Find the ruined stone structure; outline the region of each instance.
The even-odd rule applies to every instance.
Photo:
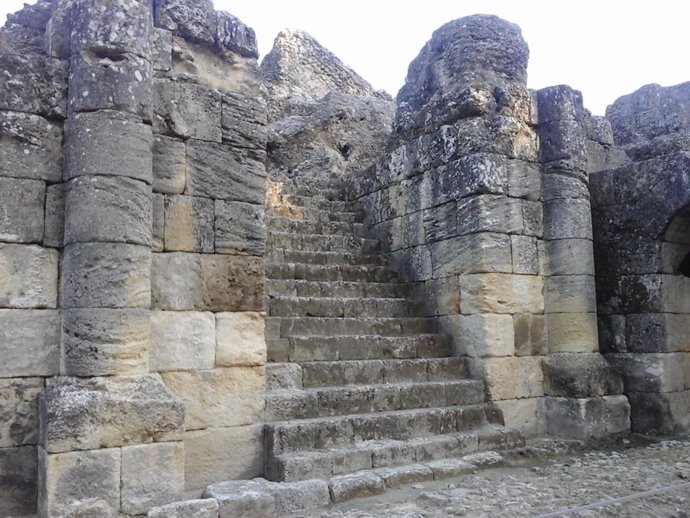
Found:
[[[268,516],[378,492],[404,482],[449,476],[473,466],[457,459],[478,450],[510,449],[535,436],[594,439],[625,432],[673,433],[690,427],[690,176],[690,88],[649,86],[612,104],[605,119],[588,114],[579,93],[563,85],[534,92],[526,87],[527,46],[518,27],[490,15],[455,20],[439,29],[410,66],[407,82],[394,101],[368,84],[306,33],[284,31],[259,67],[254,32],[230,14],[214,11],[210,0],[41,0],[10,17],[0,34],[0,513],[11,517]]]

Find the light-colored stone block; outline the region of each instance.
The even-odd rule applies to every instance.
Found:
[[[183,196],[166,196],[165,201],[165,251],[178,251],[212,253],[214,249],[214,204],[213,200],[201,197]]]
[[[594,275],[594,259],[593,244],[590,239],[558,239],[560,240],[545,241],[546,267],[545,275]]]
[[[238,366],[258,366],[266,364],[265,319],[265,314],[257,312],[239,312],[235,313],[216,313],[216,364],[223,367]]]
[[[461,301],[461,312],[465,314],[486,313],[509,314],[530,313],[539,314],[544,312],[543,283],[542,278],[537,276],[514,275],[490,273],[486,274],[465,275],[460,277]]]
[[[553,313],[546,315],[548,330],[549,351],[552,353],[571,352],[597,352],[599,347],[598,338],[598,326],[596,313]]]
[[[0,448],[6,448],[10,447],[36,444],[38,439],[39,420],[38,411],[38,397],[44,386],[43,378],[15,378],[13,379],[0,379]]]
[[[155,135],[153,142],[153,188],[154,192],[166,194],[182,194],[184,190],[186,181],[186,152],[184,142],[176,139],[159,135]]]
[[[29,310],[9,309],[0,311],[0,357],[2,361],[0,365],[0,378],[24,377],[33,376],[52,376],[59,373],[60,359],[60,313],[55,310]]]
[[[167,372],[162,374],[165,384],[172,393],[184,402],[186,410],[186,430],[195,430],[212,427],[223,427],[256,424],[261,421],[263,415],[266,377],[264,367],[233,367],[203,371],[181,372]]]
[[[511,235],[511,243],[513,270],[514,274],[537,275],[539,272],[539,257],[536,237],[524,236],[519,236]]]
[[[547,433],[554,436],[584,440],[602,437],[606,432],[606,410],[603,398],[585,398],[579,399],[573,398],[545,397],[547,415],[546,419],[547,425]]]
[[[0,223],[0,240],[6,242],[29,243],[41,243],[44,235],[44,209],[46,184],[41,181],[0,177]]]
[[[490,400],[494,401],[501,400],[509,400],[518,398],[520,393],[520,358],[514,357],[504,357],[500,358],[488,358],[471,360],[470,365],[470,369],[473,377],[478,377],[486,382]]]
[[[473,274],[488,272],[498,272],[511,273],[513,269],[510,236],[496,233],[482,232],[458,237],[432,243],[429,247],[433,272],[433,278],[442,278],[456,275]]]
[[[189,253],[164,253],[162,254],[153,254],[152,259],[151,284],[152,296],[152,308],[157,309],[178,311],[200,309],[203,305],[203,298],[200,255]]]
[[[132,446],[122,448],[122,475],[121,500],[122,512],[130,514],[142,514],[147,512],[149,508],[169,503],[181,498],[184,491],[184,448],[182,442],[172,442]]]
[[[147,518],[218,518],[219,514],[219,504],[217,500],[213,498],[204,499],[189,500],[152,508],[148,511]]]
[[[527,356],[518,358],[519,372],[518,370],[519,382],[519,388],[518,397],[523,398],[533,398],[543,396],[544,392],[543,386],[544,382],[544,377],[542,367],[542,357],[531,357]]]
[[[606,433],[623,433],[629,431],[631,426],[630,415],[630,406],[628,399],[625,395],[616,395],[612,396],[607,396],[603,398],[606,411]],[[687,417],[687,408],[685,414]]]
[[[0,243],[0,307],[9,308],[55,308],[57,304],[57,289],[59,256],[58,251],[32,245],[24,245],[4,244]]]
[[[263,425],[259,425],[225,428],[212,428],[204,430],[188,432],[185,435],[185,483],[187,491],[199,490],[214,482],[221,480],[248,479],[261,475],[263,471]]]
[[[150,369],[154,371],[187,370],[199,370],[210,369],[214,367],[216,351],[216,335],[215,316],[209,312],[192,312],[152,311],[151,316],[151,340],[149,348],[149,361]]]
[[[455,355],[460,356],[487,357],[513,356],[515,351],[514,346],[514,340],[513,319],[511,315],[476,314],[472,315],[460,315],[448,316],[444,321],[451,323],[451,327],[455,349]]]
[[[547,354],[548,350],[546,320],[543,315],[519,314],[513,316],[515,347],[515,352],[516,356],[535,356]]]
[[[596,313],[596,295],[595,280],[594,276],[586,275],[567,275],[563,276],[553,276],[545,278],[546,313]]]
[[[506,428],[518,430],[527,437],[536,437],[544,434],[546,430],[545,417],[545,410],[543,398],[527,398],[525,399],[518,399],[498,401],[495,404],[503,413],[504,420]]]
[[[44,238],[43,242],[44,246],[59,248],[63,245],[64,233],[65,201],[64,184],[47,185],[45,204],[45,221]]]
[[[37,451],[36,446],[24,446],[22,447],[0,448],[0,477],[2,481],[2,491],[0,495],[0,516],[7,517],[19,517],[36,516],[38,470]]]

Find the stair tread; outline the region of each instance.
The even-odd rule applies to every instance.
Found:
[[[359,390],[363,391],[385,387],[388,388],[418,386],[424,386],[459,385],[483,385],[482,380],[472,379],[461,379],[459,380],[437,381],[425,381],[399,382],[385,383],[344,385],[332,386],[280,389],[267,392],[267,396],[278,395],[296,395],[302,393],[317,393],[340,390]]]

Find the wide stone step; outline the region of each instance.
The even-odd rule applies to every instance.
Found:
[[[373,255],[365,255],[339,251],[332,252],[294,250],[277,248],[271,248],[267,250],[266,259],[268,263],[301,263],[315,265],[364,265],[381,266],[385,264],[383,257],[377,254]]]
[[[314,221],[274,216],[267,219],[266,223],[269,230],[273,231],[306,234],[337,235],[367,237],[367,229],[365,225],[361,223],[356,223],[333,221]]]
[[[295,250],[326,251],[340,251],[353,253],[370,254],[378,253],[380,249],[380,243],[378,240],[349,236],[316,234],[300,234],[285,232],[269,231],[266,244],[269,247],[281,248]]]
[[[292,263],[276,264],[266,264],[266,277],[270,279],[290,279],[316,281],[346,281],[369,282],[389,282],[396,279],[396,273],[386,266],[366,265],[318,265],[299,263]]]
[[[391,282],[364,282],[342,281],[313,281],[290,279],[266,279],[266,290],[267,296],[333,297],[347,297],[401,298],[408,297],[412,291],[410,285]]]
[[[478,451],[495,450],[512,450],[524,446],[525,440],[519,432],[508,430],[497,424],[479,424],[472,430],[398,440],[392,439],[373,440],[346,446],[337,446],[304,451],[283,453],[267,457],[266,476],[269,480],[290,482],[312,479],[324,479],[357,473],[366,478],[370,470],[377,470],[377,476],[385,478],[398,476],[400,481],[386,480],[386,486],[392,487],[405,483],[428,481],[461,474],[473,470],[466,462],[438,462],[444,460],[460,458]],[[425,466],[430,472],[426,474],[412,472],[419,469],[419,463],[439,463]],[[345,500],[340,491],[333,491],[339,494],[334,500],[339,501]],[[410,466],[410,469],[399,471],[392,469],[401,466]],[[337,479],[331,479],[332,487],[341,485]],[[366,488],[357,496],[368,496]],[[492,452],[495,457],[501,457]]]
[[[363,385],[355,385],[340,387],[326,387],[298,390],[284,390],[268,393],[266,399],[266,420],[273,421],[300,419],[413,409],[478,404],[484,402],[484,383],[478,380],[460,380],[444,382],[398,383]]]
[[[338,211],[309,208],[305,208],[299,212],[301,213],[299,219],[304,219],[312,221],[319,221],[326,222],[330,221],[339,222],[360,223],[365,221],[366,215],[363,211],[358,210],[350,211]]]
[[[268,300],[269,316],[290,317],[305,317],[309,316],[318,317],[404,317],[408,316],[408,309],[409,305],[407,299],[381,298],[333,298],[311,297],[273,297]]]
[[[415,334],[435,333],[437,329],[436,323],[432,320],[424,318],[373,318],[369,317],[353,318],[299,317],[267,317],[266,326],[276,326],[279,331],[279,336],[268,336],[270,338],[306,336],[335,337],[343,336],[364,335],[393,336],[397,337]]]
[[[336,201],[344,201],[344,196],[345,194],[342,189],[334,187],[332,180],[331,182],[318,182],[302,183],[298,186],[284,186],[284,194],[292,196],[315,198],[319,198]]]
[[[288,195],[287,197],[289,202],[294,205],[309,208],[315,208],[321,210],[343,212],[357,212],[361,210],[361,204],[357,202],[333,200],[328,200],[322,197],[315,196],[315,197],[308,196]]]

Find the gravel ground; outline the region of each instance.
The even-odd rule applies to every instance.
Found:
[[[620,440],[592,450],[563,454],[563,446],[537,446],[527,449],[526,455],[518,456],[503,466],[485,469],[462,477],[411,486],[388,492],[381,496],[347,502],[318,512],[293,514],[293,518],[437,518],[446,517],[509,518],[528,517],[551,518],[562,517],[690,518],[690,438],[652,442],[638,438]],[[554,455],[548,449],[560,451],[561,455]]]

